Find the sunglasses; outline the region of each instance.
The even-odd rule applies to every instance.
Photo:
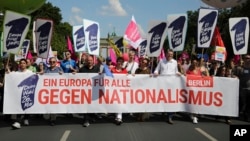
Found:
[[[49,63],[56,63],[56,61],[49,61]]]

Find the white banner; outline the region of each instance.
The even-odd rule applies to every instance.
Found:
[[[187,25],[187,14],[170,14],[172,15],[168,15],[167,21],[168,29],[167,27],[168,38],[169,44],[171,49],[175,51],[183,51],[186,37]]]
[[[83,19],[83,23],[85,36],[85,41],[88,51],[89,54],[99,56],[100,42],[100,30],[99,23],[97,22],[85,19]]]
[[[234,54],[237,55],[247,54],[248,47],[249,33],[249,21],[248,17],[240,17],[238,18],[230,18],[229,21],[229,30],[232,44],[233,48]]]
[[[52,20],[44,19],[37,19],[35,23],[36,23],[35,30],[36,43],[37,49],[37,57],[43,58],[45,59],[47,58],[49,54],[49,50],[52,37],[53,26],[53,22]]]
[[[6,52],[16,54],[18,54],[19,51],[25,38],[29,28],[31,17],[23,14],[22,14],[10,11],[7,10],[5,14],[3,26],[3,34],[4,32],[3,41],[3,51]]]
[[[214,32],[215,27],[217,23],[218,14],[218,10],[210,9],[199,9],[198,24],[197,24],[198,26],[197,47],[202,48],[206,48],[210,47],[210,45]]]
[[[20,73],[16,72],[11,72],[5,76],[4,103],[4,114],[25,113],[100,113],[127,112],[189,112],[201,114],[221,115],[232,116],[238,116],[239,79],[233,78],[211,77],[177,76],[167,76],[149,77],[149,75],[135,75],[137,76],[116,74],[113,78],[109,77],[105,77],[105,75],[82,73],[76,74],[65,74],[59,75],[54,73],[41,75]]]
[[[147,38],[147,47],[146,52],[147,50],[147,56],[150,57],[157,57],[161,54],[160,53],[163,46],[163,44],[167,34],[167,23],[164,21],[150,21],[149,26],[149,28]]]
[[[73,26],[73,36],[74,48],[75,52],[85,52],[87,51],[86,46],[85,36],[84,29],[83,25],[79,25],[77,26]]]

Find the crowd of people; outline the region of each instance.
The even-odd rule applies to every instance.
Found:
[[[64,73],[105,73],[104,64],[107,65],[110,71],[115,74],[129,74],[133,75],[140,74],[146,74],[150,77],[156,77],[159,75],[175,75],[179,76],[184,75],[210,76],[235,78],[240,80],[239,97],[239,115],[247,121],[249,120],[250,108],[250,54],[245,55],[237,64],[232,58],[228,64],[214,60],[206,61],[202,58],[199,59],[195,58],[188,58],[174,59],[174,51],[170,49],[166,51],[166,57],[161,59],[142,57],[136,61],[136,50],[130,50],[128,54],[128,58],[118,57],[115,63],[108,56],[105,60],[100,56],[95,63],[93,55],[84,55],[78,62],[72,59],[70,50],[65,52],[65,59],[58,64],[58,61],[56,57],[49,58],[49,66],[43,62],[35,63],[35,60],[26,59],[22,59],[17,62],[4,60],[4,67],[0,71],[0,90],[1,110],[3,110],[4,84],[4,75],[12,71],[23,73],[36,73],[42,75],[48,73],[57,73],[60,75]],[[29,126],[29,114],[25,114],[23,115],[12,115],[9,117],[12,121],[12,127],[15,129],[20,129],[22,121],[25,126]],[[88,127],[92,119],[101,115],[85,113],[86,114],[82,114],[83,118],[83,126]],[[144,121],[150,118],[150,113],[136,113],[138,121]],[[123,122],[123,113],[116,113],[114,121],[117,125],[121,125]],[[167,112],[167,122],[170,124],[174,124],[173,118],[175,113],[171,112]],[[190,113],[189,115],[193,123],[197,124],[199,115],[196,113]],[[49,122],[52,127],[56,124],[56,114],[51,114],[49,118]],[[231,117],[223,117],[229,125],[231,122]],[[133,112],[128,114],[133,115]],[[214,117],[218,119],[218,116]]]

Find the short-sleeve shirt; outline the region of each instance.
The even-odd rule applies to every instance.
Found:
[[[72,68],[77,69],[77,65],[75,61],[76,60],[69,59],[71,60],[63,60],[60,65],[60,66],[63,70],[64,73],[71,73],[72,72],[70,68],[70,67],[74,67]]]

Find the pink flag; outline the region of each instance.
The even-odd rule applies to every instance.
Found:
[[[71,54],[71,58],[76,61],[77,61],[77,56],[75,54],[72,43],[69,36],[67,36],[67,44],[68,50],[69,50]]]
[[[233,59],[233,60],[235,64],[239,64],[239,62],[241,59],[240,55],[235,55]]]
[[[141,42],[142,42],[142,38],[140,34],[140,32],[135,20],[134,16],[132,16],[132,18],[130,22],[127,27],[126,32],[125,30],[124,40],[128,42],[128,44],[132,46],[133,48],[137,49]]]
[[[26,57],[26,59],[28,59],[32,60],[33,58],[32,54],[29,50]]]
[[[161,50],[160,56],[159,54],[158,60],[161,60],[165,58],[165,53],[163,47]]]
[[[71,41],[68,35],[67,38],[67,45],[68,49],[71,53],[72,54],[74,52]]]
[[[112,48],[109,49],[110,58],[112,63],[116,64],[116,55]]]

